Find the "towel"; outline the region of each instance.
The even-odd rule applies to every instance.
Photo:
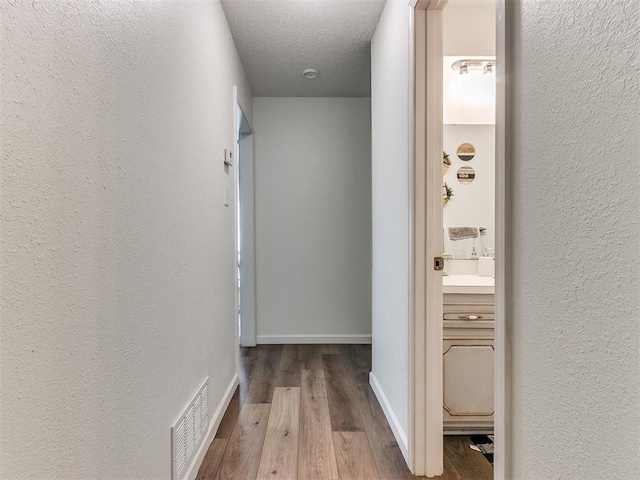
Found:
[[[479,233],[478,227],[448,227],[448,231],[449,239],[455,241],[473,238],[477,238]]]
[[[452,254],[452,259],[476,259],[481,255],[481,251],[482,242],[479,234],[480,230],[478,227],[445,227],[443,243],[444,252]],[[465,238],[452,238],[451,234],[452,230],[456,233],[463,231],[457,237],[461,236]],[[475,249],[475,256],[472,254]],[[470,235],[465,237],[465,234]]]

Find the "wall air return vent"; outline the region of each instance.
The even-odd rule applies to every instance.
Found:
[[[178,418],[171,429],[172,461],[172,480],[182,480],[187,470],[207,432],[209,426],[208,383],[208,376],[202,383],[197,391]]]

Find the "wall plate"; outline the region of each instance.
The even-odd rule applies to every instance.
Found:
[[[231,150],[227,149],[225,149],[224,152],[224,163],[229,166],[233,166],[233,153]]]

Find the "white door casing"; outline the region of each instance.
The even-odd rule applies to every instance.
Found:
[[[512,455],[511,430],[511,350],[508,329],[510,314],[509,306],[510,264],[511,253],[510,244],[510,224],[512,196],[509,179],[511,175],[507,160],[511,155],[511,126],[513,120],[507,104],[511,89],[511,31],[517,5],[512,0],[496,0],[496,160],[495,198],[496,208],[495,216],[496,239],[495,282],[495,311],[494,334],[495,343],[494,430],[495,453],[494,458],[494,480],[508,480],[512,478],[511,459]]]
[[[413,55],[410,59],[414,75],[412,115],[413,135],[410,140],[414,155],[411,183],[411,249],[412,259],[410,283],[411,304],[410,343],[409,451],[411,468],[415,475],[437,476],[443,472],[442,415],[443,381],[442,376],[442,282],[432,266],[433,257],[442,253],[441,167],[442,141],[442,12],[449,0],[411,0],[409,4],[413,11],[410,17]],[[508,221],[510,214],[509,166],[506,161],[510,152],[508,125],[512,123],[507,103],[510,93],[510,48],[508,43],[515,6],[511,0],[496,0],[496,79],[496,240],[495,299],[494,430],[495,436],[494,479],[501,480],[511,479],[510,406],[511,393],[510,370],[511,362],[508,331],[509,265],[510,254]]]
[[[414,142],[412,217],[412,297],[410,391],[410,467],[415,475],[440,476],[443,471],[443,414],[442,409],[443,387],[442,341],[443,335],[442,313],[443,305],[441,272],[433,270],[433,258],[442,254],[441,162],[443,137],[442,107],[443,97],[442,88],[443,76],[442,65],[443,49],[442,26],[442,10],[446,4],[446,0],[424,1],[413,3],[413,65],[414,75],[413,108]]]
[[[234,268],[235,291],[236,295],[234,324],[236,329],[236,344],[244,346],[256,346],[255,273],[254,199],[253,176],[254,167],[253,150],[253,130],[244,113],[238,97],[238,89],[234,85],[233,92],[233,103],[235,138],[235,144],[233,150],[234,165],[229,169],[233,171],[233,203],[235,223],[234,250],[234,266],[238,261],[238,245],[240,249],[240,265]],[[242,332],[238,332],[238,320],[237,316],[241,307],[243,311],[241,318],[242,324]],[[243,282],[238,292],[239,279]],[[239,239],[239,229],[243,232]],[[239,351],[236,359],[239,363]]]

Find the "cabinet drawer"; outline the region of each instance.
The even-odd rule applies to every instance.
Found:
[[[494,303],[494,294],[464,294],[457,293],[453,294],[443,294],[443,302],[445,306],[450,305],[488,305],[493,307]]]
[[[472,340],[477,340],[484,343],[493,342],[494,336],[494,321],[444,321],[443,337],[444,341],[457,339]]]
[[[482,312],[477,310],[472,312],[457,312],[445,313],[443,317],[444,321],[461,321],[465,322],[486,321],[491,321],[495,320],[493,312]]]
[[[494,309],[494,305],[480,305],[476,304],[462,305],[458,304],[454,305],[453,304],[449,305],[445,304],[443,307],[444,318],[446,319],[448,315],[453,315],[457,318],[458,315],[490,315],[493,319]]]

